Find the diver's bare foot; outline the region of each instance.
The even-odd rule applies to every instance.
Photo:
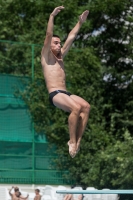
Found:
[[[69,147],[69,153],[72,158],[74,158],[75,157],[77,152],[76,151],[76,144],[69,143],[71,142],[69,140],[68,143],[67,143]]]

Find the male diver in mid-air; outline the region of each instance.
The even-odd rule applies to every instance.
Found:
[[[65,73],[63,60],[65,56],[69,50],[80,29],[81,25],[85,22],[89,13],[88,9],[82,13],[79,17],[79,19],[77,23],[73,29],[72,29],[67,38],[62,48],[61,47],[61,41],[59,36],[53,34],[54,23],[54,19],[57,14],[65,8],[62,6],[58,6],[60,7],[56,7],[50,15],[47,27],[46,36],[44,41],[44,45],[42,49],[41,56],[41,62],[43,70],[44,76],[49,94],[49,99],[52,105],[53,105],[61,109],[70,113],[68,120],[70,139],[68,142],[69,149],[69,153],[72,158],[77,154],[80,148],[80,143],[87,124],[88,119],[89,115],[90,107],[89,103],[82,98],[67,91],[66,86],[66,77]]]

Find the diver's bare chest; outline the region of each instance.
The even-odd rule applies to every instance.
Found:
[[[52,57],[53,58],[49,58],[49,60],[48,65],[53,66],[58,68],[62,68],[64,71],[64,63],[62,58]]]

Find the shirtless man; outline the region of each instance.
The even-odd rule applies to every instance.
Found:
[[[9,191],[10,197],[11,195],[12,200],[18,200],[18,197],[17,197],[19,193],[19,188],[17,187],[12,186],[12,187]],[[11,193],[11,192],[14,188],[14,193]]]
[[[35,195],[34,200],[41,200],[41,196],[40,193],[39,195],[40,191],[39,189],[35,189],[35,191],[36,197]]]
[[[63,60],[65,56],[69,50],[72,44],[78,33],[83,22],[85,22],[89,12],[88,10],[84,11],[80,16],[78,21],[74,28],[72,29],[67,38],[62,48],[61,47],[61,41],[59,37],[60,36],[53,36],[54,19],[57,14],[65,8],[62,6],[58,6],[60,7],[56,7],[50,15],[47,27],[46,36],[44,41],[44,45],[42,49],[41,56],[41,62],[43,70],[44,76],[49,94],[49,99],[52,104],[57,107],[65,111],[70,113],[68,120],[70,139],[68,142],[69,149],[69,153],[72,158],[77,154],[80,148],[80,144],[83,133],[87,124],[88,119],[89,115],[90,107],[89,103],[80,97],[73,94],[67,91],[65,81],[66,83],[66,77],[64,67]]]
[[[22,199],[28,200],[26,199],[30,196],[28,194],[27,197],[22,197],[18,187],[15,187],[13,185],[9,192],[10,196],[11,196],[12,200],[24,200]],[[14,193],[11,193],[12,189],[14,189]]]

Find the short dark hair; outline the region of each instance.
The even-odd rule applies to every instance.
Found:
[[[15,192],[19,191],[19,189],[20,188],[16,187],[14,189]]]
[[[60,39],[61,38],[57,35],[53,34],[52,38],[53,37],[56,37]]]
[[[39,189],[35,189],[35,191],[40,192],[40,190]]]

